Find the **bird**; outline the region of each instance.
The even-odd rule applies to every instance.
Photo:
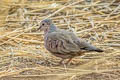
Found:
[[[61,63],[63,63],[65,59],[67,59],[69,60],[65,63],[68,64],[69,64],[74,57],[81,56],[85,53],[88,52],[103,52],[103,50],[96,47],[92,45],[86,41],[78,37],[77,36],[76,34],[70,31],[63,29],[61,29],[57,27],[56,26],[52,21],[51,19],[45,19],[41,21],[38,29],[36,29],[44,32],[44,45],[47,50],[52,54],[57,57],[61,58],[60,64]]]

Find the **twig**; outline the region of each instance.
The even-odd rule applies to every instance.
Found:
[[[52,16],[61,11],[70,6],[72,6],[80,2],[84,1],[85,0],[81,0],[79,1],[78,1],[68,5],[61,8],[50,15],[45,18],[48,18]]]
[[[120,44],[112,44],[109,43],[105,44],[98,44],[101,46],[107,46],[116,47],[120,47]]]

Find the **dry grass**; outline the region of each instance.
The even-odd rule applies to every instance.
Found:
[[[120,1],[118,0],[94,0],[91,2],[86,2],[90,0],[32,0],[1,0],[0,5],[0,80],[119,80],[120,78]],[[69,29],[76,33],[78,36],[83,38],[89,41],[93,44],[101,48],[106,52],[102,53],[87,53],[82,57],[77,57],[75,58],[70,66],[61,65],[57,65],[60,59],[54,56],[53,56],[47,51],[46,50],[43,45],[43,33],[35,30],[39,27],[40,20],[45,19],[45,18],[49,18],[53,20],[53,21],[59,28],[68,29]]]

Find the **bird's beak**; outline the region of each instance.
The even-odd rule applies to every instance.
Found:
[[[42,26],[40,26],[37,30],[37,31],[41,29]]]

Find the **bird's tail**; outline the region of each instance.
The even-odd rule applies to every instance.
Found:
[[[93,51],[99,52],[103,52],[104,51],[98,48],[97,48]]]
[[[83,49],[89,51],[94,51],[99,52],[103,52],[103,50],[95,47],[95,46],[90,45],[88,46],[81,49]]]

